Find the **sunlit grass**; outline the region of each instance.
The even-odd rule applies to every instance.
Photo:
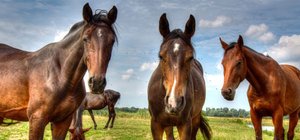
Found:
[[[98,129],[96,130],[93,129],[93,123],[89,115],[83,115],[83,127],[86,128],[92,127],[92,129],[86,133],[86,138],[89,140],[151,140],[152,138],[150,128],[150,118],[148,114],[142,113],[131,113],[117,112],[117,116],[115,122],[114,128],[110,129],[103,129],[108,118],[106,116],[96,115],[95,118],[98,125]],[[254,129],[248,127],[247,125],[252,123],[249,118],[244,119],[242,118],[228,118],[212,117],[208,117],[209,123],[213,131],[213,140],[251,140],[255,139]],[[0,126],[0,140],[21,140],[28,139],[28,122],[23,122],[8,126]],[[263,140],[273,140],[273,132],[263,131]],[[48,125],[44,135],[44,139],[49,140],[51,139],[50,125]],[[263,120],[263,125],[272,126],[272,121],[269,117]],[[296,129],[296,139],[300,139],[300,128],[299,125]],[[287,131],[288,120],[284,120],[285,130]],[[197,138],[201,140],[202,136],[199,131]],[[178,140],[178,134],[176,131],[175,136]],[[69,139],[68,135],[65,139]]]

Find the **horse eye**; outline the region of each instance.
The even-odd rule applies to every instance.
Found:
[[[193,55],[192,57],[190,57],[189,56],[188,61],[190,61],[194,59]]]
[[[87,36],[86,38],[85,36],[83,39],[84,42],[87,42],[88,40]]]
[[[236,65],[239,66],[242,64],[242,61],[238,61]]]
[[[160,54],[159,56],[159,59],[162,60],[163,60],[163,58]]]

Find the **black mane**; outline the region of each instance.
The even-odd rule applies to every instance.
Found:
[[[182,31],[181,29],[174,29],[173,31],[169,33],[167,37],[163,40],[163,44],[167,41],[173,39],[180,38],[186,43],[190,46],[192,46],[191,39],[186,36]]]

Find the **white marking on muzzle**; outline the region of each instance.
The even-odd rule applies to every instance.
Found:
[[[177,106],[176,101],[175,92],[176,84],[177,82],[175,78],[173,85],[172,86],[171,92],[169,97],[168,102],[171,106],[172,108],[173,106],[173,108]]]

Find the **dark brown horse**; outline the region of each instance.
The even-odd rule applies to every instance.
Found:
[[[111,128],[113,128],[114,121],[116,116],[115,109],[115,105],[120,98],[120,93],[116,91],[108,89],[109,90],[105,90],[103,94],[99,95],[90,93],[87,93],[86,97],[83,102],[84,109],[89,111],[89,113],[93,121],[94,125],[94,129],[98,128],[97,127],[92,110],[98,110],[102,109],[107,106],[108,107],[109,117],[109,118],[104,128],[104,129],[108,128],[108,126]],[[109,124],[109,122],[110,123],[110,127]],[[111,124],[110,122],[111,121]]]
[[[90,75],[89,84],[94,93],[102,93],[106,85],[105,77],[107,68],[111,55],[113,45],[115,41],[116,35],[113,29],[113,25],[117,16],[117,10],[115,6],[106,14],[100,13],[93,15],[90,5],[86,4],[83,8],[83,17],[84,21],[77,23],[72,27],[67,35],[61,41],[49,44],[36,52],[28,52],[17,49],[4,44],[0,44],[0,74],[1,78],[0,85],[0,96],[2,99],[0,103],[0,117],[23,121],[29,121],[29,139],[43,139],[44,130],[46,125],[51,121],[52,139],[64,139],[71,122],[73,113],[81,103],[85,96],[84,92],[83,77],[88,69]]]
[[[173,134],[173,126],[177,126],[179,133],[180,139],[187,140],[196,139],[196,135],[199,129],[199,127],[205,139],[211,139],[211,131],[209,126],[203,117],[201,113],[205,98],[205,84],[203,76],[203,70],[201,65],[194,57],[195,52],[191,42],[191,39],[195,31],[195,20],[193,15],[191,15],[185,26],[185,30],[183,33],[180,29],[176,29],[170,32],[168,20],[167,20],[165,12],[161,17],[159,23],[159,31],[163,37],[163,41],[160,48],[159,55],[160,61],[158,66],[153,73],[148,86],[148,91],[149,111],[151,115],[151,128],[153,139],[157,140],[161,140],[163,136],[163,132],[166,131],[167,139],[174,139]]]
[[[225,99],[229,100],[233,100],[234,98],[236,88],[239,86],[240,82],[247,78],[250,84],[247,92],[250,109],[251,119],[255,129],[256,139],[262,139],[262,129],[261,122],[263,116],[272,116],[273,123],[275,128],[275,135],[274,139],[282,140],[284,139],[283,118],[284,115],[289,115],[289,121],[288,140],[293,139],[294,135],[294,130],[297,124],[300,110],[300,71],[296,68],[290,65],[279,65],[275,60],[268,56],[265,56],[255,51],[244,45],[243,39],[240,35],[237,43],[232,43],[229,45],[224,42],[220,39],[222,46],[225,51],[222,63],[224,70],[224,83],[222,89],[222,94]]]
[[[107,89],[109,90],[105,90],[103,94],[97,94],[87,93],[85,98],[80,106],[77,110],[73,117],[72,124],[69,130],[71,134],[70,135],[70,139],[73,140],[84,140],[85,138],[84,133],[88,131],[91,128],[83,129],[82,126],[82,114],[84,110],[88,110],[90,114],[94,124],[94,129],[96,129],[97,125],[94,119],[94,116],[92,110],[99,110],[104,108],[104,107],[108,106],[109,116],[109,118],[104,128],[107,129],[109,124],[111,120],[111,123],[110,128],[114,127],[113,126],[116,114],[114,108],[116,103],[119,99],[120,97],[120,93],[116,91]]]

